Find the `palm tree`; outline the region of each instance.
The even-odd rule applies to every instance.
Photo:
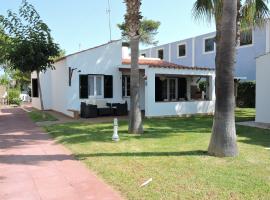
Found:
[[[141,0],[125,0],[126,6],[125,22],[127,26],[127,33],[129,37],[130,41],[131,55],[131,69],[130,84],[131,90],[130,101],[129,124],[129,133],[139,134],[143,133],[142,116],[139,102],[140,98],[139,93],[139,67],[138,62],[139,50],[140,32],[139,34],[141,20],[142,18],[140,10]]]
[[[193,12],[195,19],[203,18],[209,21],[215,20],[216,28],[216,57],[215,61],[216,65],[216,85],[215,89],[216,93],[216,97],[215,112],[213,124],[211,140],[208,149],[208,153],[211,155],[223,157],[228,156],[234,156],[238,155],[238,150],[236,140],[235,120],[234,111],[235,100],[234,99],[234,78],[235,46],[239,44],[240,34],[241,28],[249,27],[255,25],[261,25],[265,18],[270,14],[266,4],[268,0],[246,0],[242,6],[240,0],[197,0],[194,5]]]

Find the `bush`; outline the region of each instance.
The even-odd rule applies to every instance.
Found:
[[[10,89],[8,92],[8,99],[10,104],[14,104],[19,105],[21,104],[20,94],[20,90],[15,88],[14,89]]]
[[[237,104],[238,107],[247,108],[255,108],[255,94],[256,86],[255,82],[240,82],[238,86]]]

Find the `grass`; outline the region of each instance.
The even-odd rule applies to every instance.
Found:
[[[33,120],[31,121],[37,122],[52,121],[57,121],[57,118],[56,118],[50,114],[45,111],[44,111],[35,110],[28,113],[29,117]]]
[[[145,133],[141,136],[127,134],[127,122],[120,122],[119,133],[121,140],[117,143],[111,141],[113,129],[111,123],[94,124],[78,123],[60,124],[46,127],[47,131],[59,142],[62,143],[71,150],[78,159],[85,163],[87,167],[94,171],[108,183],[121,192],[124,197],[128,199],[222,199],[270,199],[270,151],[266,149],[270,144],[270,131],[266,130],[241,126],[237,126],[238,144],[240,152],[239,156],[235,158],[219,158],[208,156],[206,152],[210,137],[212,121],[212,117],[192,117],[185,118],[146,119],[144,122]],[[248,120],[254,117],[254,109],[238,109],[236,112],[236,117],[238,121]],[[140,184],[149,179],[153,177],[153,181],[145,187],[139,188]]]

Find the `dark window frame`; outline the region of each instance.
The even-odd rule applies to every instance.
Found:
[[[205,54],[210,53],[216,52],[215,51],[216,47],[215,42],[215,37],[207,37],[209,38],[204,38],[204,46],[203,44],[204,48],[203,50]],[[210,41],[208,40],[213,41],[213,47],[210,49],[206,49],[209,44],[207,44],[207,41]]]
[[[163,49],[158,49],[157,52],[157,57],[161,59],[162,61],[164,58],[164,49],[162,48]],[[162,55],[161,53],[162,51]]]
[[[182,58],[187,56],[187,44],[185,43],[181,43],[183,44],[179,44],[178,47],[178,58]],[[184,55],[180,55],[181,51],[180,52],[180,47],[183,47],[184,45]]]
[[[126,98],[130,97],[130,75],[124,75],[126,74],[122,75],[122,97]]]
[[[253,30],[254,29],[250,28],[248,29],[248,33],[245,31],[246,32],[242,31],[240,33],[240,42],[239,46],[242,47],[253,45]],[[244,38],[243,36],[244,34]]]

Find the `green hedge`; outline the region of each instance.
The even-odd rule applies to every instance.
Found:
[[[19,89],[15,88],[11,89],[8,91],[8,96],[9,104],[14,104],[19,105],[21,104],[20,93],[21,93]]]
[[[246,108],[255,108],[255,99],[256,83],[254,82],[240,82],[238,85],[237,103],[238,108],[239,107]]]

